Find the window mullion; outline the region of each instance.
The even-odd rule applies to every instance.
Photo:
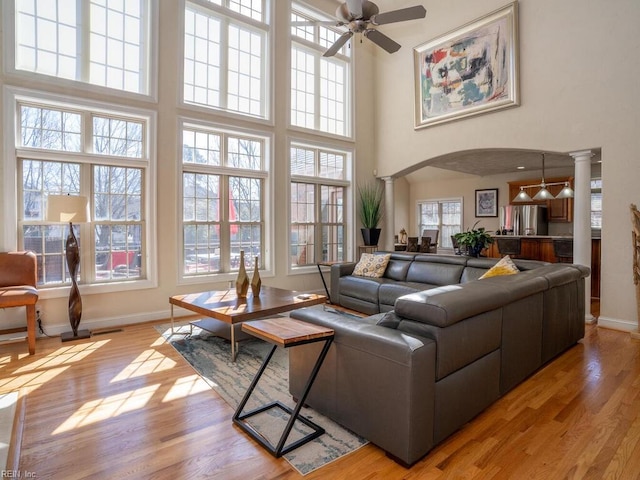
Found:
[[[220,56],[220,108],[224,109],[228,109],[228,80],[229,50],[229,31],[230,23],[228,18],[225,17],[221,18]]]
[[[321,80],[321,56],[314,52],[315,73],[314,78],[314,88],[315,92],[314,99],[314,122],[315,130],[320,131],[321,127]]]
[[[76,10],[78,13],[77,23],[76,46],[77,51],[76,72],[77,77],[81,82],[90,83],[90,53],[91,49],[90,38],[90,27],[91,23],[90,12],[90,8],[84,0],[76,0]],[[87,27],[82,28],[83,25]]]
[[[90,230],[94,228],[95,219],[93,218],[94,208],[93,175],[92,171],[93,169],[91,164],[81,164],[80,169],[80,195],[86,196],[89,200],[89,213],[88,222],[80,224],[79,228],[81,237],[84,241],[82,241],[80,278],[82,283],[91,283],[95,278],[95,261],[90,260],[95,258],[95,253],[96,249],[95,244],[95,237]]]

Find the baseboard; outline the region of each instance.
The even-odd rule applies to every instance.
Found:
[[[638,327],[637,323],[626,320],[616,319],[607,317],[599,316],[597,322],[597,326],[617,330],[628,332],[637,331]]]
[[[131,325],[166,319],[170,319],[171,312],[169,308],[165,310],[128,315],[120,315],[112,317],[92,318],[82,318],[79,328],[91,331],[96,330],[102,330]],[[63,325],[58,324],[54,325],[42,324],[48,336],[57,336],[70,330],[70,326],[68,323]],[[184,316],[193,316],[193,313],[183,309],[176,308],[174,312],[175,319]]]

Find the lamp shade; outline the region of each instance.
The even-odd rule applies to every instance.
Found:
[[[558,199],[572,198],[574,197],[574,193],[573,189],[571,189],[568,182],[565,182],[565,184],[563,188],[555,198]]]
[[[542,184],[542,186],[541,190],[537,192],[535,196],[534,195],[533,200],[547,200],[554,199],[554,197],[546,188],[544,184]]]
[[[87,222],[89,218],[88,203],[88,198],[85,196],[59,195],[48,195],[47,200],[47,204],[46,221],[54,223],[80,223]]]
[[[525,190],[524,190],[521,186],[520,191],[512,201],[515,202],[528,202],[532,201],[531,197],[529,196]]]

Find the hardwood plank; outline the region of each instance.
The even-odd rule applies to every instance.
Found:
[[[2,345],[0,352],[0,393],[19,389],[24,400],[24,421],[18,470],[35,473],[38,478],[94,479],[175,479],[179,478],[298,479],[302,477],[283,459],[275,459],[230,422],[234,411],[203,381],[174,349],[163,341],[151,324],[124,327],[122,332],[107,333],[86,340],[61,344],[59,339],[39,339],[35,356],[28,356],[25,343]],[[379,448],[370,444],[308,475],[307,479],[421,479],[586,478],[637,479],[640,468],[640,343],[625,333],[588,326],[585,339],[504,396],[408,470],[389,459]]]

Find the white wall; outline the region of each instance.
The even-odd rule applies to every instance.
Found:
[[[194,112],[178,107],[181,68],[180,51],[182,43],[178,19],[182,18],[179,9],[182,2],[161,0],[160,4],[158,101],[124,101],[133,106],[158,111],[158,193],[157,197],[158,225],[158,287],[145,290],[127,291],[109,294],[83,295],[83,307],[82,328],[99,328],[169,317],[168,298],[172,295],[217,288],[226,288],[227,282],[184,285],[178,285],[179,234],[177,230],[179,210],[178,193],[178,160],[177,115],[183,115],[234,126],[251,128],[255,125],[248,121],[240,121],[216,114]],[[274,224],[274,276],[263,276],[263,284],[302,291],[324,291],[315,266],[311,267],[303,274],[288,275],[288,191],[287,180],[288,160],[287,135],[291,134],[286,125],[289,105],[288,2],[278,0],[273,3],[276,9],[275,22],[278,27],[275,36],[273,93],[274,125],[266,129],[274,134],[273,169],[275,196],[271,211]],[[363,180],[372,179],[375,162],[373,136],[373,83],[367,80],[372,78],[373,60],[370,46],[358,44],[354,83],[355,87],[357,123],[355,129],[354,141],[342,141],[341,146],[356,149],[356,179]],[[45,84],[42,79],[20,80],[7,75],[3,71],[0,77],[0,86],[15,85],[36,90],[44,85],[60,94],[118,103],[124,102],[117,94],[110,96],[62,88],[54,82]],[[68,297],[64,296],[57,298],[40,300],[39,305],[43,313],[45,330],[52,334],[68,330],[67,305]],[[16,228],[3,220],[5,208],[0,208],[0,250],[12,250],[17,246],[6,241],[8,231]],[[330,0],[314,0],[306,3],[314,4],[333,16],[337,2]],[[358,226],[353,224],[349,233],[352,244],[362,243]],[[15,205],[16,199],[8,196],[3,187],[4,175],[0,180],[3,205]],[[10,311],[0,311],[0,322],[17,317]]]
[[[447,2],[428,2],[426,19],[384,28],[387,34],[404,46],[394,55],[376,52],[376,137],[377,168],[379,176],[391,176],[425,160],[456,151],[489,148],[509,148],[564,152],[593,148],[602,148],[603,207],[601,320],[604,324],[625,329],[637,328],[635,292],[632,277],[632,248],[630,238],[629,203],[639,203],[640,163],[637,158],[640,147],[640,98],[636,81],[640,76],[640,36],[637,32],[640,15],[640,3],[636,0],[562,0],[519,0],[520,72],[521,106],[418,130],[413,129],[414,88],[412,48],[503,6],[504,0],[452,0]],[[401,8],[413,2],[391,0],[385,3],[385,9]],[[427,193],[411,191],[411,200]],[[477,185],[486,185],[483,178]]]

